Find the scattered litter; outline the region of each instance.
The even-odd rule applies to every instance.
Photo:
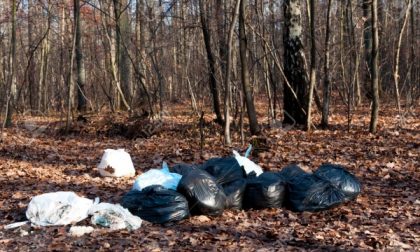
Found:
[[[31,223],[35,225],[42,226],[67,225],[72,223],[76,223],[88,217],[88,212],[93,204],[93,200],[81,197],[73,192],[68,192],[60,191],[58,192],[53,192],[35,196],[30,202],[26,212],[26,216]]]
[[[160,224],[168,222],[175,222],[183,219],[189,217],[189,213],[188,202],[184,196],[176,191],[164,188],[163,186],[158,185],[155,185],[144,188],[142,191],[132,190],[123,197],[121,204],[128,209],[134,214],[147,221]]]
[[[72,226],[69,231],[69,235],[75,237],[80,237],[86,234],[92,233],[94,230],[94,228],[90,226]]]
[[[137,177],[133,186],[133,190],[138,190],[140,191],[149,186],[154,185],[160,185],[168,189],[176,190],[179,183],[182,177],[180,174],[170,172],[167,163],[163,161],[162,169],[151,169]]]
[[[4,228],[5,230],[14,229],[25,225],[29,223],[29,221],[23,221],[21,222],[16,222],[5,226]]]
[[[130,155],[123,149],[116,149],[118,150],[110,149],[106,149],[102,157],[100,164],[98,165],[98,169],[101,176],[110,177],[130,177],[135,175],[135,170]]]
[[[140,228],[142,221],[139,217],[132,215],[129,211],[118,204],[103,203],[99,203],[92,206],[92,207],[89,211],[89,215],[92,215],[91,220],[92,224],[96,225],[100,225],[104,227],[108,227],[112,230],[118,230],[122,229],[135,230]]]

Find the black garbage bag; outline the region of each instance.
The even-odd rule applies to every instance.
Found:
[[[191,214],[201,214],[214,216],[222,214],[225,207],[226,199],[223,189],[216,181],[213,177],[204,170],[198,169],[194,169],[187,175],[182,177],[177,187],[177,191],[184,195],[188,201],[190,209]]]
[[[138,216],[142,219],[150,222],[160,224],[168,222],[176,222],[188,217],[189,213],[188,201],[184,196],[176,191],[165,188],[159,185],[153,185],[145,188],[141,191],[136,190],[132,190],[123,196],[121,203],[121,205],[129,210],[133,214]]]
[[[199,167],[195,165],[185,164],[176,164],[169,168],[170,172],[175,173],[177,173],[183,176],[184,176],[188,175],[191,171],[198,168]]]
[[[336,187],[340,189],[345,195],[345,200],[352,200],[356,198],[360,194],[361,190],[361,185],[357,178],[352,174],[346,170],[343,166],[331,164],[323,164],[313,174],[328,181],[332,183]]]
[[[252,208],[255,209],[274,208],[278,208],[282,207],[284,201],[285,193],[285,189],[286,185],[284,180],[278,173],[270,172],[263,172],[260,176],[252,178],[247,179],[247,183],[243,199],[243,208],[248,209]]]
[[[296,164],[290,164],[283,168],[282,169],[279,173],[285,180],[286,181],[288,181],[294,177],[304,174],[306,174],[307,173]]]
[[[239,179],[241,180],[234,181],[230,183],[223,186],[224,192],[226,196],[226,208],[230,208],[239,210],[242,209],[243,196],[244,194],[247,182],[246,179]]]
[[[213,158],[204,163],[201,168],[206,171],[216,179],[216,182],[223,186],[230,183],[241,179],[246,177],[245,170],[239,164],[234,157],[227,157],[223,158]]]
[[[287,182],[287,187],[286,206],[293,211],[301,212],[304,211],[309,211],[314,212],[328,209],[336,206],[344,202],[346,198],[344,193],[330,182],[315,175],[311,174],[303,174],[293,178]]]

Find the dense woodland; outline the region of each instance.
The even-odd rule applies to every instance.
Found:
[[[91,250],[110,251],[195,251],[199,250],[224,251],[353,251],[413,251],[420,247],[419,220],[420,146],[419,142],[420,54],[419,0],[247,0],[1,0],[0,9],[0,251],[45,251]],[[90,199],[100,198],[101,202],[118,203],[133,186],[134,177],[101,177],[98,166],[105,149],[125,149],[131,156],[137,176],[162,165],[163,160],[172,168],[176,164],[202,164],[212,158],[232,156],[232,149],[243,154],[250,143],[254,146],[250,159],[267,172],[278,172],[287,165],[297,164],[308,173],[325,163],[341,164],[361,182],[361,193],[356,199],[321,212],[294,212],[282,207],[257,210],[226,210],[219,216],[197,215],[179,222],[160,225],[144,221],[139,229],[114,231],[96,226],[94,232],[76,238],[69,234],[70,226],[35,227],[27,224],[18,228],[6,230],[8,224],[27,220],[26,211],[33,196],[49,192],[71,191]],[[87,218],[76,225],[92,225]]]
[[[82,1],[12,0],[1,2],[0,39],[1,46],[0,79],[0,103],[4,117],[3,126],[12,125],[12,115],[25,113],[38,114],[65,113],[69,125],[76,113],[97,112],[102,110],[125,111],[132,115],[145,115],[152,118],[159,117],[172,102],[189,100],[192,110],[199,116],[204,108],[212,108],[216,122],[224,126],[225,142],[230,143],[230,123],[239,124],[239,114],[246,114],[251,134],[258,134],[263,121],[258,121],[255,112],[255,99],[261,99],[268,104],[266,122],[271,123],[281,119],[286,123],[305,125],[307,129],[320,125],[327,128],[329,121],[329,108],[333,103],[347,106],[348,126],[351,127],[352,113],[358,107],[372,105],[370,132],[375,132],[378,112],[382,104],[395,104],[401,119],[418,101],[419,94],[418,35],[418,1],[225,1],[221,0],[209,1]],[[313,121],[311,116],[314,112],[322,115],[320,121]]]

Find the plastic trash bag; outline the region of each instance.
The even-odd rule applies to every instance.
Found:
[[[68,192],[61,191],[57,192],[47,193],[33,197],[29,204],[26,212],[26,216],[31,223],[35,225],[42,226],[67,225],[72,223],[76,223],[88,217],[88,211],[94,204],[93,200],[81,197],[80,197],[73,192]]]
[[[291,180],[291,179],[300,175],[307,174],[307,173],[296,164],[291,164],[281,169],[283,170],[277,173],[281,176],[287,181]]]
[[[99,225],[104,227],[108,227],[112,230],[118,230],[122,229],[135,230],[140,228],[142,221],[139,217],[132,215],[129,211],[118,204],[102,203],[98,203],[100,204],[95,204],[91,207],[89,211],[89,215],[92,215],[91,220],[92,224]]]
[[[241,156],[237,151],[233,150],[233,153],[235,158],[239,164],[239,165],[243,167],[246,173],[247,174],[251,174],[249,173],[255,172],[256,176],[258,176],[263,173],[263,172],[262,168],[253,162],[249,159],[247,157],[249,154],[252,148],[252,145],[250,145],[246,152],[246,156]]]
[[[285,196],[286,186],[284,179],[276,173],[272,172],[263,172],[260,176],[253,178],[248,178],[243,200],[243,209],[250,209],[279,208],[283,206]]]
[[[185,176],[189,174],[193,169],[197,169],[198,167],[196,165],[184,164],[175,164],[175,165],[169,168],[170,172],[179,174],[183,176]]]
[[[223,189],[226,196],[226,209],[230,208],[239,210],[242,209],[243,196],[245,191],[246,185],[246,179],[239,179],[223,186]]]
[[[140,191],[149,186],[154,185],[160,185],[168,189],[176,190],[179,182],[182,177],[180,174],[170,172],[166,162],[163,162],[162,169],[152,169],[144,173],[137,177],[135,181],[132,189]]]
[[[228,157],[224,158],[213,158],[204,163],[201,168],[206,171],[216,179],[216,182],[223,186],[232,182],[245,178],[246,174],[243,168],[242,168],[234,157]]]
[[[304,211],[309,211],[314,212],[329,209],[338,205],[345,201],[346,197],[344,193],[330,182],[315,175],[311,174],[305,174],[292,178],[287,184],[287,198],[286,196],[287,207],[293,211],[301,212]]]
[[[188,202],[185,197],[176,191],[167,189],[159,185],[154,185],[146,188],[141,191],[137,191],[133,190],[124,195],[121,204],[125,207],[130,210],[130,212],[149,222],[154,223],[162,224],[162,223],[179,221],[189,216]]]
[[[361,191],[361,187],[360,183],[356,177],[345,169],[343,166],[331,164],[323,164],[313,174],[328,181],[332,183],[336,187],[340,189],[345,195],[345,200],[350,200],[354,199],[359,195]]]
[[[178,186],[177,191],[184,195],[188,201],[191,214],[200,214],[216,216],[222,214],[225,207],[226,201],[226,197],[223,190],[213,177],[204,170],[199,169],[195,169],[186,176],[182,177],[182,178]]]
[[[135,175],[135,170],[130,155],[123,149],[116,149],[118,150],[110,149],[106,149],[98,166],[98,169],[101,176],[118,177],[123,177],[127,176],[130,177]]]

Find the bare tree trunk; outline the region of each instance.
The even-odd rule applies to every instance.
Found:
[[[75,55],[77,67],[76,69],[77,73],[76,72],[77,78],[77,111],[86,111],[86,105],[85,86],[86,78],[84,62],[84,58],[82,50],[81,31],[80,7],[80,0],[74,0],[74,8],[75,30]]]
[[[118,68],[118,77],[121,89],[125,99],[128,106],[132,98],[133,90],[131,82],[131,72],[129,59],[127,50],[130,39],[130,26],[128,14],[128,7],[129,3],[125,0],[113,0],[114,6],[114,10],[116,22],[116,34],[115,38],[116,42],[116,61]],[[121,99],[124,103],[122,96]],[[123,105],[127,108],[125,104]]]
[[[74,59],[76,43],[76,26],[73,34],[73,38],[71,50],[70,57],[69,56],[70,63],[67,81],[68,88],[67,92],[67,117],[65,131],[67,133],[69,132],[71,124],[71,119],[74,96],[74,94],[73,73]]]
[[[34,111],[36,107],[37,102],[37,98],[39,99],[40,98],[36,96],[37,93],[35,76],[35,66],[34,57],[29,57],[27,76],[29,92],[30,107],[32,111]],[[28,0],[27,2],[28,14],[28,39],[29,53],[34,53],[34,48],[33,31],[34,22],[32,19],[33,14],[34,16],[34,12],[33,10],[35,7],[32,0]]]
[[[306,125],[307,116],[306,116],[308,88],[308,83],[306,71],[302,41],[302,30],[301,19],[300,0],[285,0],[284,5],[285,26],[283,39],[284,49],[284,71],[286,79],[290,84],[284,87],[284,123],[288,124],[292,124],[296,123],[302,125]]]
[[[379,109],[379,52],[378,47],[379,47],[378,24],[378,0],[372,0],[371,6],[372,24],[372,67],[371,65],[372,71],[372,83],[371,81],[373,97],[372,102],[372,108],[370,126],[370,133],[376,133],[377,129],[377,125]]]
[[[233,39],[235,26],[238,18],[241,0],[236,0],[235,7],[230,26],[229,30],[227,48],[227,60],[225,76],[225,97],[224,101],[225,105],[224,109],[225,125],[224,129],[225,145],[231,145],[230,128],[230,111],[231,89],[231,85],[230,81],[231,77],[232,52]]]
[[[12,127],[12,120],[14,109],[17,91],[16,80],[15,71],[16,73],[16,14],[16,0],[10,0],[11,4],[11,32],[10,49],[9,60],[8,58],[9,64],[9,73],[7,82],[9,88],[6,107],[6,118],[4,123],[4,127]]]
[[[330,37],[330,26],[331,20],[330,22],[331,8],[331,0],[328,0],[327,14],[326,23],[325,52],[324,59],[325,57],[324,64],[324,72],[323,95],[323,102],[322,113],[321,126],[325,128],[329,126],[328,118],[329,120],[329,113],[330,95],[331,91],[330,84],[330,68],[329,70],[330,64],[330,45],[329,41]]]
[[[248,116],[251,134],[255,135],[259,134],[260,130],[257,119],[253,98],[252,92],[249,79],[250,78],[249,73],[247,57],[247,42],[245,26],[245,0],[241,0],[240,6],[239,21],[239,26],[240,48],[240,53],[241,67],[242,65],[241,72],[243,90],[245,98]]]
[[[213,108],[216,115],[216,120],[219,124],[223,124],[223,121],[220,108],[219,91],[217,86],[216,71],[216,61],[212,50],[210,32],[208,25],[208,19],[206,19],[205,14],[207,13],[204,7],[203,0],[199,0],[200,13],[200,17],[204,41],[207,55],[209,72],[209,80],[210,90],[212,94],[213,98]]]
[[[398,42],[397,41],[396,52],[394,62],[394,73],[393,73],[395,92],[395,97],[398,110],[398,113],[400,117],[402,116],[401,111],[399,84],[399,68],[400,52],[402,40],[405,28],[407,24],[409,16],[412,3],[412,0],[408,0],[408,4],[405,15],[403,23],[399,33]]]
[[[370,101],[372,98],[372,91],[370,85],[372,77],[371,78],[372,73],[371,72],[372,60],[371,55],[372,57],[371,51],[372,53],[372,19],[370,15],[370,5],[371,0],[363,0],[362,6],[363,10],[364,24],[363,34],[364,40],[364,50],[365,58],[363,66],[364,66],[364,72],[363,76],[364,84],[367,90],[366,96]]]
[[[309,93],[308,98],[307,118],[306,127],[309,132],[311,129],[312,117],[311,119],[312,102],[314,89],[316,82],[316,54],[315,33],[315,4],[314,0],[310,0],[310,21],[311,51],[310,53],[311,57],[310,81]]]

